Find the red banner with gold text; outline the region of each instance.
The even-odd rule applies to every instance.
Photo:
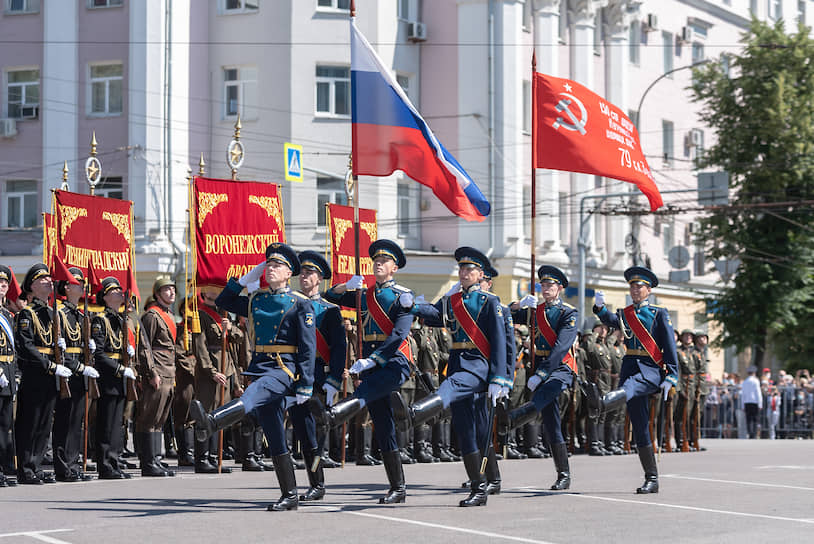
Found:
[[[353,220],[354,216],[354,207],[332,204],[328,204],[328,211],[332,275],[331,284],[345,283],[355,273],[355,249]],[[360,263],[361,275],[365,276],[365,285],[370,286],[375,285],[371,260],[368,252],[371,242],[377,240],[377,222],[375,210],[359,208],[360,224]]]
[[[196,260],[196,280],[198,285],[225,286],[230,277],[239,278],[265,259],[265,250],[272,242],[285,242],[283,207],[279,185],[261,182],[237,181],[194,177],[193,196]]]

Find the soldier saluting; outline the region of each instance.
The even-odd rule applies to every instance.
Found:
[[[266,260],[238,280],[232,278],[216,300],[217,306],[249,318],[249,333],[253,341],[253,355],[251,364],[244,374],[254,379],[245,390],[241,397],[207,414],[198,400],[193,401],[190,412],[196,423],[196,438],[203,441],[218,430],[239,422],[247,412],[255,410],[267,437],[281,493],[280,499],[268,507],[269,511],[297,510],[298,504],[297,488],[293,464],[285,438],[284,418],[287,396],[295,397],[297,404],[307,403],[312,394],[316,338],[314,312],[310,300],[291,290],[288,284],[290,278],[300,273],[300,262],[295,252],[285,243],[273,243],[266,249]],[[260,277],[265,273],[268,289],[259,290]],[[247,297],[239,295],[245,286],[251,294]]]

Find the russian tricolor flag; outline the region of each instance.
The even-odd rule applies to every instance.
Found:
[[[398,169],[427,187],[456,215],[470,221],[481,221],[490,213],[490,204],[477,186],[452,155],[444,148],[366,39],[358,30],[352,16],[351,21],[352,152],[352,167],[354,175],[388,176]]]

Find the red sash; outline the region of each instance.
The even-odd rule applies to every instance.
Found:
[[[558,337],[548,321],[545,309],[545,304],[540,304],[536,310],[536,322],[540,332],[546,341],[552,349],[555,345]],[[566,365],[574,374],[578,374],[578,371],[576,362],[570,347],[563,359],[562,363]]]
[[[636,338],[640,341],[644,348],[650,356],[660,367],[664,368],[664,364],[662,358],[662,353],[657,344],[646,328],[644,327],[635,311],[634,304],[624,308],[623,313],[627,322]]]
[[[128,335],[128,339],[129,345],[133,347],[133,348],[135,352],[136,344],[135,331],[130,327],[127,328]]]
[[[329,346],[325,338],[319,329],[315,327],[316,337],[316,341],[317,353],[320,358],[326,363],[328,363],[330,359],[330,351]]]
[[[217,323],[223,333],[223,328],[222,321],[223,317],[218,314],[211,306],[210,306],[203,303],[199,305],[199,309],[201,309],[208,315]]]
[[[157,305],[150,306],[150,311],[154,311],[160,316],[167,326],[174,342],[176,341],[177,333],[177,327],[175,321],[172,316],[171,316]]]
[[[477,325],[475,321],[464,306],[463,301],[463,292],[458,292],[450,296],[451,308],[456,319],[464,331],[473,342],[485,358],[489,360],[491,356],[491,346],[489,341]]]
[[[371,316],[378,327],[382,330],[384,334],[389,336],[393,332],[394,325],[388,316],[380,306],[375,296],[373,289],[367,289],[365,293],[368,311]],[[412,351],[408,340],[406,338],[399,347],[398,351],[402,353],[411,363],[412,361]]]

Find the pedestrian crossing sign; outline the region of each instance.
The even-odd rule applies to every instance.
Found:
[[[284,145],[285,169],[285,177],[286,181],[299,182],[303,182],[302,157],[302,146],[286,142]]]

